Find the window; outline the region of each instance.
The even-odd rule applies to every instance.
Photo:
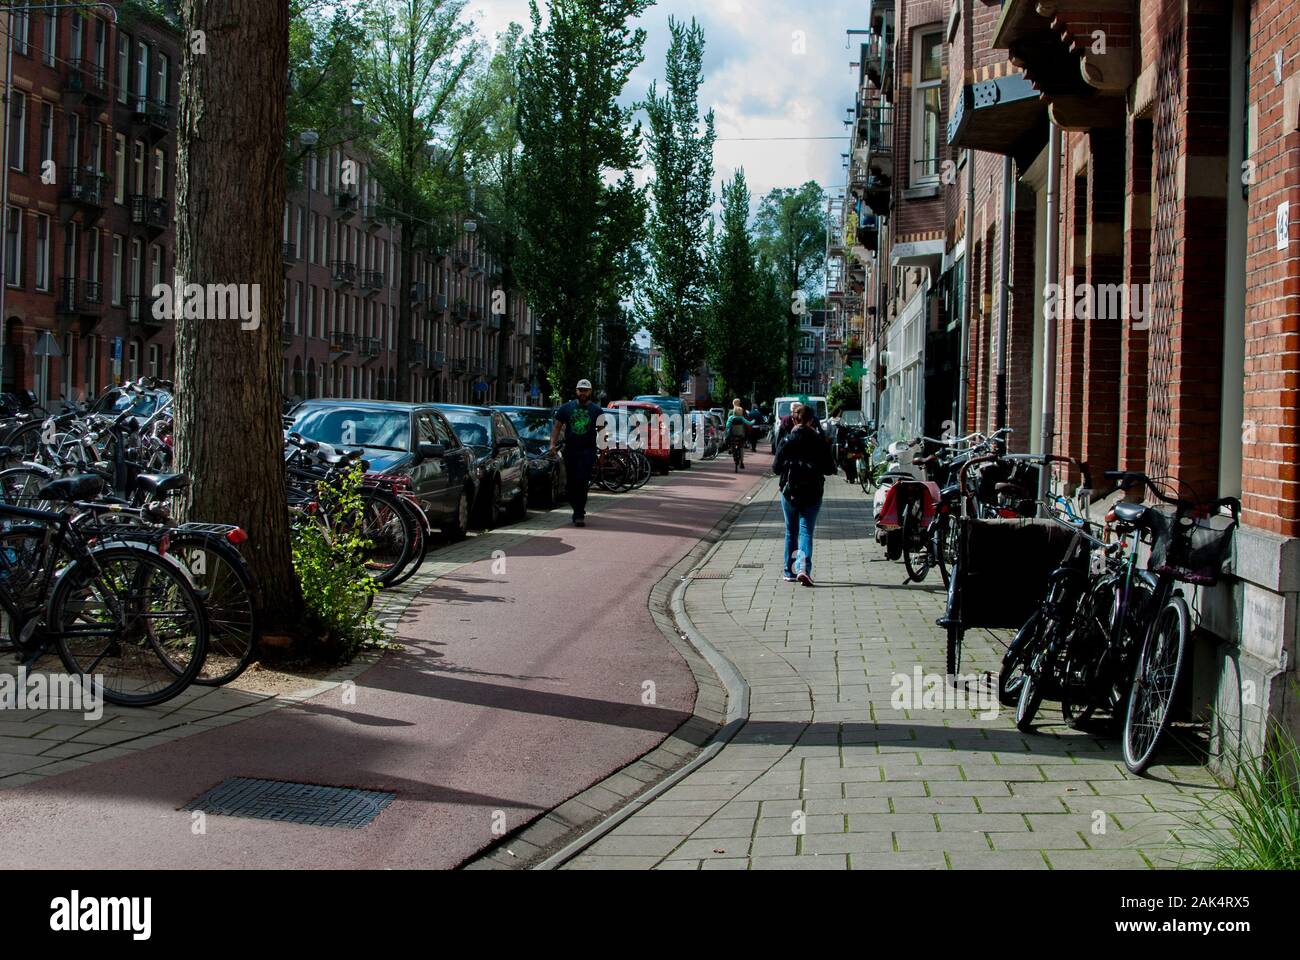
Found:
[[[103,78],[103,69],[105,65],[107,28],[105,20],[95,18],[94,65],[100,72],[99,77]]]
[[[153,155],[153,168],[152,173],[153,197],[161,200],[164,196],[165,174],[165,156],[162,150],[155,149]]]
[[[40,158],[43,173],[48,169],[48,165],[54,160],[54,109],[51,103],[41,103],[40,138]]]
[[[293,291],[293,331],[295,336],[301,335],[301,307],[302,285],[301,281],[296,281]]]
[[[117,99],[119,103],[126,104],[128,99],[129,74],[129,61],[131,45],[131,39],[129,35],[119,32],[118,36],[116,58],[116,74],[115,81],[117,88]]]
[[[160,364],[161,352],[159,344],[150,344],[148,354],[148,376],[157,378],[160,374]]]
[[[103,128],[98,122],[91,126],[90,152],[87,164],[88,169],[93,170],[96,174],[102,173],[102,150]]]
[[[114,199],[117,204],[123,204],[125,200],[126,148],[126,141],[124,135],[115,133],[114,157],[115,194]]]
[[[29,43],[30,13],[26,11],[15,11],[11,13],[12,40],[14,52],[25,56],[29,54]]]
[[[42,62],[47,66],[54,66],[57,55],[58,10],[46,11],[44,19],[44,32],[42,42]]]
[[[10,120],[10,141],[9,145],[10,165],[12,169],[25,172],[25,130],[27,114],[26,107],[27,102],[25,94],[14,90],[12,97]]]
[[[144,195],[145,160],[145,148],[142,141],[138,140],[132,142],[132,182],[134,195]]]
[[[315,288],[309,285],[306,287],[306,319],[307,327],[306,334],[308,337],[315,336]]]
[[[170,60],[165,54],[160,54],[158,60],[156,99],[159,104],[164,105],[169,104]]]
[[[140,374],[139,368],[140,358],[140,341],[133,339],[128,346],[128,378],[133,380],[139,378]]]
[[[938,182],[940,136],[941,132],[942,36],[941,30],[915,34],[912,111],[912,172],[911,181],[915,186]]]
[[[119,235],[114,235],[112,239],[112,258],[110,279],[111,285],[111,303],[116,306],[121,306],[122,300],[123,238]]]
[[[66,147],[69,167],[76,169],[80,162],[80,117],[74,113],[69,113]]]
[[[82,59],[83,47],[83,24],[84,18],[80,11],[75,11],[70,18],[70,46],[68,56],[70,60],[75,61]]]
[[[87,337],[85,355],[85,370],[86,398],[95,397],[99,392],[98,383],[98,337],[92,335]]]
[[[148,97],[149,67],[149,48],[143,40],[137,40],[136,45],[135,70],[135,87],[136,101],[135,108],[137,112],[143,111]]]
[[[150,295],[152,295],[152,290],[163,282],[163,264],[162,249],[159,245],[155,244],[150,246],[150,260],[151,280]]]
[[[36,226],[35,253],[36,257],[35,270],[35,285],[37,290],[44,291],[49,290],[50,250],[50,220],[48,216],[43,214],[36,214]]]
[[[98,228],[91,228],[88,233],[87,240],[87,280],[92,283],[98,283],[100,279],[100,234]]]
[[[316,263],[316,247],[317,225],[318,215],[311,212],[308,236],[308,244],[307,259],[308,263]]]
[[[140,297],[142,291],[143,243],[138,237],[131,240],[129,287],[128,296]]]
[[[66,333],[63,338],[62,348],[63,356],[61,365],[62,369],[62,382],[61,387],[63,396],[68,399],[74,399],[74,361],[77,338],[76,334]]]
[[[22,211],[19,207],[9,206],[7,213],[5,259],[4,267],[6,284],[11,287],[20,287],[22,282],[21,270],[23,257],[22,242]]]
[[[79,232],[77,222],[69,221],[64,226],[63,250],[64,254],[63,267],[63,277],[68,278],[74,278],[78,276],[77,263],[77,244]]]

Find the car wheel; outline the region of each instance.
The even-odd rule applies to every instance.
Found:
[[[468,488],[464,488],[460,494],[455,514],[447,526],[442,528],[443,535],[452,541],[458,541],[464,539],[468,530],[470,515],[470,496]]]
[[[512,522],[527,520],[528,506],[529,484],[526,473],[521,479],[519,492],[510,505],[509,515]]]
[[[480,511],[481,526],[485,529],[492,529],[500,525],[501,513],[501,487],[499,479],[494,480],[490,489],[486,491],[486,498]]]

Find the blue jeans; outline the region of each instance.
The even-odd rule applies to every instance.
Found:
[[[809,505],[796,505],[783,495],[781,499],[785,521],[785,558],[783,564],[783,571],[786,576],[797,576],[800,572],[812,575],[813,538],[817,520],[821,507],[821,502]]]

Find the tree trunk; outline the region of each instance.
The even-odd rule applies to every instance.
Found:
[[[178,465],[191,479],[185,510],[192,519],[239,524],[249,535],[245,551],[261,587],[271,629],[299,622],[302,605],[300,586],[293,568],[283,474],[281,319],[284,311],[284,280],[280,246],[285,187],[283,159],[288,49],[288,5],[260,0],[183,0],[181,7],[185,37],[179,110],[176,185],[176,284],[239,284],[260,295],[258,325],[244,330],[239,319],[177,316],[175,429]]]

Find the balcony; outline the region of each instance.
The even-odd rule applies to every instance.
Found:
[[[342,356],[349,355],[355,352],[356,346],[356,339],[354,335],[336,331],[331,333],[329,345],[329,350],[331,354]]]
[[[281,326],[282,334],[282,344],[285,348],[291,346],[295,338],[292,322],[284,319]]]
[[[83,321],[83,328],[91,326],[102,316],[102,284],[94,281],[83,281],[77,278],[66,277],[59,280],[56,312],[61,319]]]
[[[151,295],[126,295],[124,299],[128,322],[150,328],[161,328],[165,321],[155,317],[153,309],[155,298]]]
[[[443,313],[447,311],[448,307],[448,299],[446,295],[439,295],[434,298],[433,307],[434,310],[439,313]]]
[[[853,158],[863,166],[885,175],[893,175],[893,134],[892,105],[878,105],[866,106],[859,115],[856,133],[856,147]]]
[[[336,288],[345,288],[355,286],[357,278],[357,271],[356,266],[353,262],[344,260],[331,261],[330,268],[332,282]]]
[[[382,207],[379,203],[371,201],[365,204],[362,208],[362,219],[363,225],[367,232],[373,232],[384,226],[385,218],[382,212]]]
[[[339,192],[334,195],[334,210],[340,221],[348,221],[357,213],[359,203],[357,194],[350,192]]]
[[[360,272],[360,289],[367,295],[373,295],[383,288],[385,278],[383,272],[367,270]]]
[[[103,211],[105,204],[105,187],[108,179],[100,172],[77,167],[61,167],[59,173],[61,185],[59,196],[62,214],[65,220],[78,212],[85,214],[89,222],[93,222]]]
[[[429,352],[425,344],[416,340],[409,340],[407,349],[408,359],[409,365],[413,367],[418,366],[426,366]]]
[[[480,321],[481,317],[481,310],[476,306],[468,306],[468,319],[472,322],[476,323]]]
[[[428,296],[428,284],[421,282],[411,284],[410,300],[413,307],[426,303]]]
[[[170,133],[174,125],[172,108],[165,103],[139,94],[130,96],[131,118],[132,126],[137,130],[144,133],[151,142],[155,142]]]
[[[104,68],[90,61],[81,59],[73,59],[68,62],[68,72],[64,75],[62,91],[64,106],[74,108],[88,102],[98,104],[107,102],[109,95]]]
[[[364,360],[373,359],[380,355],[382,343],[378,338],[365,337],[356,339],[357,355]]]
[[[286,267],[293,267],[299,260],[296,244],[292,242],[285,242],[283,245],[283,262]]]
[[[490,329],[497,330],[501,329],[502,323],[502,315],[495,313],[490,313],[488,320],[488,325]]]
[[[463,375],[467,372],[468,366],[466,358],[454,358],[451,362],[451,372],[456,375]]]
[[[452,308],[452,318],[457,323],[463,323],[469,321],[469,306],[467,302],[463,300],[457,300]]]
[[[430,370],[435,372],[442,371],[445,365],[445,353],[442,351],[429,351],[427,365]]]
[[[169,225],[169,213],[166,200],[140,195],[129,195],[128,201],[132,226],[142,227],[153,236],[166,230]]]

